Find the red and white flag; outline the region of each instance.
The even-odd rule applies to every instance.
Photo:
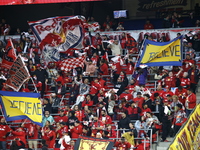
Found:
[[[13,46],[12,40],[10,37],[9,39],[6,46],[4,55],[2,60],[2,64],[1,67],[5,68],[10,69],[13,63],[17,58],[16,53]]]
[[[106,51],[105,54],[101,57],[104,59],[108,62],[109,62],[108,55]]]
[[[84,65],[85,56],[80,56],[82,57],[72,58],[66,59],[63,61],[62,62],[59,67],[60,67],[61,70],[64,71],[68,72],[71,71],[71,70],[76,68],[77,67],[82,67],[83,69]]]
[[[8,79],[7,77],[6,85],[11,88],[15,91],[19,91],[19,90],[25,81],[30,78],[30,75],[28,70],[21,56],[18,56],[16,60],[13,63],[10,69],[8,75],[9,73]]]

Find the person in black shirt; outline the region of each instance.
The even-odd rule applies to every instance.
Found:
[[[46,70],[47,69],[42,69],[40,64],[37,64],[36,67],[37,69],[33,72],[32,76],[34,76],[34,75],[37,77],[37,81],[43,82],[42,83],[41,97],[43,98],[45,89],[45,85],[48,81],[48,74]]]
[[[122,112],[121,116],[122,114],[122,118],[119,120],[118,127],[120,129],[129,129],[130,118],[128,117],[127,116],[126,112]]]
[[[43,104],[44,111],[49,111],[49,113],[52,113],[52,105],[49,100],[50,99],[45,98],[47,99],[44,99],[44,106]]]

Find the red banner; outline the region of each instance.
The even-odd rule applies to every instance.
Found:
[[[102,0],[1,0],[0,3],[0,5],[16,5],[31,4],[37,4],[52,3],[60,3],[75,2],[79,2],[94,1],[104,1]]]

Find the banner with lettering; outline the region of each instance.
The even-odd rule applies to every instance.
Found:
[[[80,136],[76,142],[74,149],[75,150],[90,150],[94,149],[101,150],[112,150],[113,146],[114,146],[114,142],[113,140],[105,139],[101,139],[89,137]]]
[[[165,8],[171,6],[178,6],[176,5],[182,6],[186,6],[187,4],[187,0],[139,0],[139,6],[138,10],[141,11],[147,11],[156,10],[161,8]]]
[[[181,43],[182,36],[180,37],[174,39],[174,40],[167,42],[156,42],[149,40],[145,40],[144,45],[144,49],[137,65],[143,64],[149,66],[182,66],[181,60],[182,58],[182,41]]]
[[[79,2],[94,1],[103,1],[101,0],[2,0],[1,2],[0,0],[0,5],[17,5],[32,4],[37,4],[52,3],[62,3],[75,2]]]
[[[7,78],[6,85],[16,91],[20,91],[19,90],[25,81],[30,78],[30,75],[28,70],[26,66],[25,65],[24,61],[22,60],[21,56],[18,56],[16,60],[13,63],[8,73],[9,76]]]
[[[18,92],[14,92],[0,91],[0,102],[2,106],[3,114],[6,120],[7,121],[11,121],[24,119],[28,119],[34,123],[40,126],[42,126],[42,108],[41,101],[37,98],[41,95],[38,93],[34,93]]]
[[[37,40],[38,40],[40,49],[42,50],[46,49],[47,51],[52,49],[56,49],[60,52],[66,52],[71,49],[81,49],[85,46],[83,45],[84,33],[83,22],[85,18],[82,16],[65,16],[63,17],[54,17],[41,20],[37,21],[28,22]]]
[[[168,149],[169,150],[199,150],[200,146],[200,105],[199,103],[191,114],[187,121],[184,125],[179,131],[176,135],[174,140],[170,145]]]

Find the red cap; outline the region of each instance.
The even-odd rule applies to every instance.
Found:
[[[168,103],[168,100],[166,99],[162,102],[164,103]]]

